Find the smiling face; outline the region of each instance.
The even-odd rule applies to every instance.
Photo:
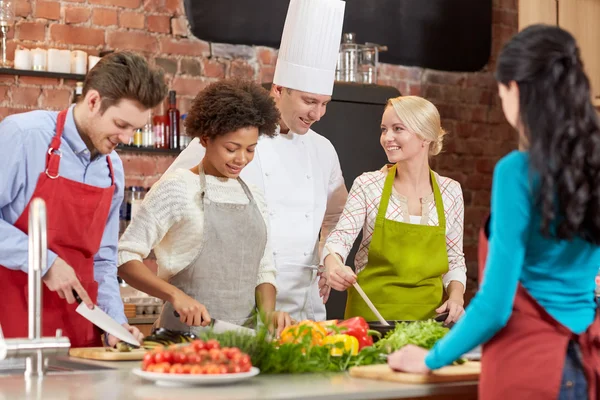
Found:
[[[129,144],[136,130],[143,127],[146,123],[150,111],[137,101],[127,99],[123,99],[103,110],[101,106],[101,99],[99,95],[95,90],[91,90],[87,94],[82,104],[85,108],[85,121],[83,124],[88,141],[99,154],[109,154],[116,148],[118,144]]]
[[[412,159],[421,156],[427,158],[428,152],[428,142],[420,138],[414,133],[409,131],[392,106],[387,106],[384,112],[381,123],[381,133],[380,142],[387,156],[390,163],[395,163]]]
[[[218,135],[211,138],[204,136],[200,139],[201,143],[206,149],[206,153],[203,161],[203,165],[206,173],[214,176],[234,179],[238,178],[244,167],[253,160],[256,146],[258,141],[259,131],[257,127],[247,127],[222,135]]]
[[[326,108],[332,96],[315,94],[285,88],[281,86],[274,85],[271,92],[276,102],[278,108],[281,114],[281,119],[280,123],[282,132],[289,130],[297,134],[306,134],[314,122],[319,121],[326,111]]]

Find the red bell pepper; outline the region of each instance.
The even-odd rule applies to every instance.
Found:
[[[359,350],[365,347],[373,345],[373,340],[370,335],[369,326],[365,319],[362,317],[354,317],[347,320],[342,321],[336,325],[343,334],[353,336],[357,338],[359,343]]]

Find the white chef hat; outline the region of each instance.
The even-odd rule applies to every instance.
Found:
[[[331,95],[333,90],[336,64],[340,46],[345,5],[345,1],[337,0],[291,0],[286,18],[274,76],[273,83],[288,88],[316,94]]]

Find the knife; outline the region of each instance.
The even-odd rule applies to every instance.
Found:
[[[139,347],[140,343],[126,328],[113,319],[96,305],[91,311],[86,304],[81,302],[82,301],[78,294],[73,290],[75,298],[79,305],[76,309],[76,312],[107,333],[112,335],[125,342]]]
[[[215,333],[221,333],[229,331],[238,331],[242,333],[252,335],[257,335],[255,330],[238,325],[223,321],[212,318],[208,326],[208,327],[212,328]],[[180,318],[180,314],[176,311],[173,311],[173,315],[177,318]]]

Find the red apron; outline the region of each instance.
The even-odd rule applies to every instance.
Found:
[[[559,395],[568,343],[572,340],[578,343],[583,357],[584,371],[587,380],[589,400],[600,400],[600,320],[598,316],[585,333],[576,335],[549,315],[543,307],[519,284],[511,316],[506,326],[495,335],[490,341],[483,345],[482,358],[482,369],[479,385],[479,398],[483,400],[498,400],[515,399],[556,400]],[[487,236],[480,231],[480,269],[481,275],[487,254]]]
[[[83,286],[95,304],[97,300],[98,285],[94,278],[94,256],[99,250],[115,189],[114,174],[110,157],[106,157],[112,182],[111,186],[107,188],[95,187],[59,176],[60,152],[61,138],[68,110],[63,110],[58,115],[56,133],[52,140],[46,156],[46,170],[41,173],[31,199],[40,198],[45,201],[47,212],[47,233],[48,247],[73,268]],[[42,284],[43,292],[42,336],[55,336],[56,329],[62,329],[63,335],[69,337],[72,347],[102,346],[101,331],[81,316],[75,312],[78,303],[70,304]],[[2,287],[2,299],[0,303],[0,322],[6,338],[28,337],[28,275],[20,270],[13,270],[0,266],[0,280]],[[29,203],[13,226],[28,234]]]

